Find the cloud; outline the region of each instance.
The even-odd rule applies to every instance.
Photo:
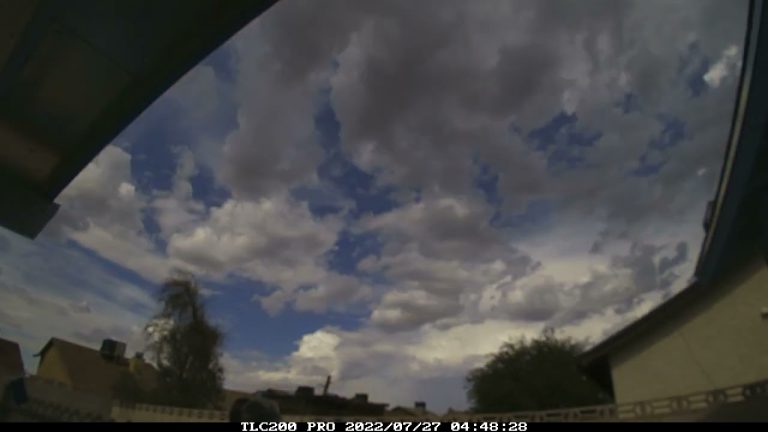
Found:
[[[161,235],[167,240],[174,233],[190,228],[195,223],[206,216],[207,209],[205,204],[193,197],[193,189],[190,179],[199,172],[193,152],[183,147],[179,152],[176,170],[172,178],[172,191],[156,191],[150,205],[154,211],[153,215],[159,226]]]
[[[535,271],[539,262],[514,246],[514,236],[487,225],[496,210],[477,201],[481,195],[473,186],[477,158],[498,173],[498,189],[504,212],[516,212],[536,197],[555,199],[564,224],[587,217],[606,221],[593,246],[593,252],[611,251],[611,245],[634,240],[650,226],[688,223],[700,214],[701,204],[714,186],[714,176],[700,169],[717,165],[728,118],[721,115],[733,96],[732,86],[690,101],[679,59],[695,46],[698,57],[723,52],[741,38],[745,8],[735,8],[723,16],[721,8],[711,1],[696,8],[659,2],[596,2],[553,6],[534,2],[475,5],[458,4],[437,14],[427,4],[356,2],[354,6],[329,3],[327,8],[303,8],[286,1],[270,11],[271,18],[253,24],[233,46],[238,58],[239,128],[228,137],[218,176],[237,194],[234,200],[213,211],[224,214],[232,202],[259,203],[296,184],[316,182],[313,169],[320,159],[313,130],[314,102],[320,89],[330,83],[331,104],[340,123],[342,148],[360,167],[376,173],[379,182],[420,190],[421,200],[358,224],[382,236],[383,252],[360,263],[362,270],[388,278],[387,292],[373,298],[372,322],[394,329],[398,321],[416,326],[447,318],[476,302],[477,291],[505,280],[507,286]],[[320,248],[307,248],[310,259],[291,263],[300,276],[281,276],[281,260],[271,260],[269,270],[257,268],[248,253],[231,253],[231,240],[213,255],[221,229],[204,224],[175,236],[168,251],[189,263],[222,271],[227,263],[264,281],[288,287],[264,298],[262,304],[275,313],[298,292],[311,292],[318,299],[341,288],[300,289],[302,282],[327,278],[324,268],[315,262]],[[542,152],[532,148],[526,132],[541,127],[562,110],[575,116],[577,131],[599,131],[599,139],[582,151],[590,169],[569,170],[553,175],[548,166],[555,150]],[[650,257],[637,251],[609,259],[613,268],[637,266],[645,270],[627,271],[628,282],[644,287],[656,286]],[[532,319],[547,316],[557,304],[551,284],[520,297]],[[669,134],[669,117],[687,126],[680,140],[659,149],[651,145]],[[663,166],[655,176],[646,178],[630,175],[640,159]],[[626,114],[615,104],[628,94],[636,95],[641,109]],[[302,35],[311,17],[333,24],[314,29],[310,43]],[[593,285],[614,284],[597,271]],[[324,226],[329,234],[339,228]]]
[[[385,245],[380,256],[370,256],[359,263],[359,269],[364,272],[383,275],[390,283],[386,292],[371,314],[371,322],[379,327],[397,331],[415,328],[425,324],[460,315],[469,299],[483,287],[505,278],[516,280],[535,271],[540,264],[511,245],[504,232],[489,226],[490,210],[482,201],[452,198],[432,199],[427,198],[381,215],[364,219],[360,223],[360,228],[378,235]]]
[[[387,292],[378,306],[371,315],[371,323],[382,328],[394,330],[415,328],[427,323],[432,323],[444,318],[458,314],[462,309],[459,299],[436,295],[422,290],[411,289],[400,291],[395,290]]]
[[[658,112],[672,112],[687,121],[692,120],[684,80],[678,73],[680,57],[695,43],[701,55],[718,53],[742,39],[746,4],[723,11],[716,2],[699,3],[694,8],[684,2],[597,2],[549,5],[523,1],[513,3],[487,2],[483,5],[455,4],[438,14],[429,3],[389,2],[385,5],[357,1],[353,7],[330,3],[328,8],[302,8],[290,1],[277,6],[253,34],[260,34],[258,55],[267,55],[281,74],[266,81],[278,88],[325,74],[331,58],[338,64],[330,79],[332,105],[341,124],[342,146],[357,164],[379,175],[379,181],[441,195],[472,194],[473,157],[484,159],[499,175],[499,190],[507,209],[519,209],[529,199],[541,196],[567,197],[573,207],[608,212],[631,223],[659,209],[674,215],[679,207],[688,208],[692,201],[673,197],[699,196],[713,188],[713,176],[690,182],[678,181],[694,171],[721,157],[715,150],[672,158],[655,184],[665,184],[655,195],[647,181],[625,179],[627,167],[645,152],[648,141],[664,127],[655,120]],[[510,125],[529,132],[562,110],[576,114],[587,127],[603,132],[603,137],[588,156],[596,170],[553,178],[547,174],[545,155],[531,151],[517,135],[510,133]],[[731,90],[715,97],[702,98],[696,115],[708,115],[708,122],[695,121],[696,145],[673,151],[680,154],[693,147],[722,148],[721,136],[708,136],[708,130],[721,131],[730,118],[709,108],[730,106]],[[628,93],[638,95],[644,110],[628,117],[611,107]],[[310,16],[332,24],[313,30],[310,45],[302,35]],[[629,189],[635,192],[640,213],[619,203]],[[697,165],[679,163],[688,157]],[[309,115],[303,114],[301,125],[307,123]],[[284,140],[291,147],[296,140]]]
[[[683,263],[687,260],[688,256],[688,244],[683,242],[679,242],[676,246],[675,251],[675,255],[671,257],[662,257],[659,263],[658,268],[659,273],[664,273]]]
[[[721,58],[704,74],[703,79],[712,87],[717,88],[727,75],[732,74],[740,69],[740,50],[738,46],[732,45],[723,51]]]
[[[64,190],[58,198],[61,205],[60,211],[45,229],[44,236],[62,239],[69,238],[90,249],[102,257],[134,271],[140,276],[155,282],[167,277],[171,265],[155,248],[150,238],[146,235],[142,219],[142,213],[147,204],[147,198],[136,189],[131,171],[131,155],[123,149],[114,145],[108,145]]]
[[[85,300],[78,303],[74,302],[69,302],[69,306],[71,310],[77,313],[91,313],[91,309],[90,306],[87,301],[86,302]]]
[[[687,243],[679,243],[676,248],[678,255],[671,259],[659,256],[663,248],[648,243],[632,242],[626,254],[611,256],[607,268],[593,270],[589,278],[559,291],[560,307],[548,322],[553,326],[573,325],[592,315],[598,315],[609,308],[626,313],[645,296],[651,293],[658,294],[669,291],[679,277],[671,271],[685,262],[684,256],[687,249]]]
[[[225,98],[226,86],[217,76],[213,66],[201,64],[193,68],[171,87],[163,97],[163,102],[175,104],[174,109],[184,111],[180,118],[184,126],[194,126],[201,122],[206,123],[217,117]]]
[[[565,307],[563,298],[565,294],[565,285],[545,277],[533,283],[526,281],[518,284],[517,289],[505,291],[503,285],[500,292],[496,290],[497,295],[490,298],[489,303],[495,308],[501,307],[504,314],[508,317],[530,322],[546,322],[551,319]]]
[[[305,204],[292,201],[289,197],[256,201],[245,201],[229,200],[220,207],[212,209],[210,217],[205,223],[186,232],[173,234],[169,243],[169,252],[201,268],[216,272],[247,266],[257,272],[260,265],[273,263],[280,267],[290,267],[297,269],[308,266],[311,271],[315,266],[313,260],[331,247],[336,239],[335,233],[340,227],[339,222],[331,218],[315,220]]]
[[[457,325],[446,329],[430,326],[405,332],[390,333],[371,328],[354,331],[345,331],[330,327],[323,328],[299,338],[295,351],[284,358],[275,359],[255,351],[232,352],[227,354],[224,361],[227,385],[248,391],[253,391],[270,387],[291,390],[299,385],[315,386],[319,391],[326,375],[332,375],[331,392],[347,396],[360,392],[368,393],[371,400],[410,407],[417,400],[426,400],[431,411],[444,412],[449,407],[461,409],[468,408],[463,390],[464,377],[469,370],[480,365],[506,341],[535,337],[542,331],[544,324],[503,319],[491,319],[480,322]],[[561,333],[583,339],[600,339],[609,330],[645,313],[657,302],[639,303],[626,313],[621,315],[608,311],[574,326],[563,327]]]
[[[140,211],[144,204],[145,198],[136,189],[132,182],[131,165],[131,155],[120,147],[109,145],[84,169],[60,195],[64,219],[52,221],[52,228],[63,228],[57,222],[67,228],[83,232],[92,224],[111,224],[125,231],[139,232],[143,229]]]
[[[308,71],[300,81],[286,81],[288,71],[277,61],[275,56],[284,56],[283,47],[271,46],[269,38],[265,34],[274,29],[269,26],[270,20],[260,19],[240,33],[232,43],[238,73],[234,88],[237,104],[237,128],[226,137],[222,150],[220,164],[215,167],[217,178],[233,192],[237,198],[252,199],[270,198],[272,194],[283,194],[285,190],[303,183],[316,181],[315,169],[322,159],[324,153],[318,144],[314,124],[315,96],[324,84],[328,69]],[[277,9],[268,12],[279,21],[281,5],[275,5]]]
[[[270,387],[290,389],[298,385],[321,385],[324,377],[329,374],[333,377],[332,391],[338,394],[349,395],[359,392],[369,393],[371,400],[410,406],[414,401],[428,397],[430,408],[444,410],[449,405],[462,406],[465,398],[454,386],[467,369],[482,360],[484,355],[493,351],[510,337],[523,334],[534,335],[540,330],[536,327],[513,327],[506,321],[456,327],[448,331],[429,329],[404,333],[381,333],[371,329],[359,332],[347,332],[332,328],[324,328],[304,336],[298,341],[296,351],[277,363],[259,353],[245,352],[227,356],[225,366],[228,374],[227,381],[248,390]],[[449,382],[451,390],[438,397],[428,385]]]
[[[422,256],[444,260],[457,260],[470,263],[499,260],[512,261],[519,257],[519,251],[503,239],[504,233],[489,225],[494,210],[483,202],[477,199],[442,196],[438,198],[427,197],[384,214],[362,220],[359,225],[366,230],[376,232],[386,244],[385,253],[410,247]]]
[[[255,296],[264,310],[271,315],[275,315],[281,312],[287,304],[292,304],[294,309],[298,311],[309,311],[319,313],[331,311],[349,312],[352,307],[358,308],[366,305],[373,295],[373,288],[364,282],[352,277],[335,273],[329,271],[321,270],[322,274],[311,282],[297,289],[287,288],[283,284],[267,296]]]
[[[214,275],[239,274],[265,283],[276,288],[272,294],[260,299],[262,306],[271,313],[277,313],[291,301],[298,310],[324,311],[357,303],[368,297],[371,288],[353,278],[328,271],[324,255],[332,248],[343,225],[337,217],[314,218],[306,204],[285,196],[254,201],[229,200],[220,207],[212,208],[207,219],[198,221],[193,227],[172,234],[168,244],[168,252],[171,257],[199,271]]]

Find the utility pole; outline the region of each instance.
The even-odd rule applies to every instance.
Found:
[[[325,382],[323,390],[323,395],[327,395],[329,387],[331,383],[331,375],[328,375]]]

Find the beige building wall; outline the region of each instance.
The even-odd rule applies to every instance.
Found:
[[[37,369],[37,375],[43,378],[57,381],[72,386],[71,378],[62,358],[58,350],[54,349],[50,349],[43,358],[42,357]]]
[[[679,395],[752,382],[768,378],[768,320],[762,316],[762,308],[768,308],[768,271],[762,258],[755,257],[753,261],[730,280],[722,281],[726,286],[718,288],[718,292],[680,312],[681,316],[621,349],[611,357],[611,370],[617,404]]]

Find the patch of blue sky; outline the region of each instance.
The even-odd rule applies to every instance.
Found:
[[[214,51],[200,63],[203,65],[210,66],[215,72],[217,79],[227,83],[234,83],[237,77],[236,61],[235,56],[235,50],[230,42],[224,44]]]
[[[152,241],[158,250],[166,250],[167,243],[161,236],[161,228],[156,219],[154,210],[150,207],[146,207],[141,210],[142,223],[145,231]]]
[[[186,147],[193,150],[197,146],[207,141],[221,141],[237,127],[237,105],[233,98],[234,93],[227,83],[235,72],[232,65],[231,50],[226,45],[209,56],[200,67],[208,65],[213,68],[217,78],[215,85],[217,97],[215,109],[206,109],[204,118],[190,118],[199,107],[183,106],[179,99],[173,97],[173,89],[167,92],[146,109],[134,122],[122,132],[116,141],[129,143],[128,151],[132,154],[132,170],[139,190],[148,195],[154,190],[170,190],[175,172],[179,150]],[[197,179],[192,179],[194,189],[197,185],[200,189],[196,198],[206,200],[210,191],[212,200],[220,200],[222,196],[221,191],[213,187],[213,175],[200,167],[207,167],[206,161],[197,161],[198,171]]]
[[[155,295],[157,288],[145,276],[102,257],[90,249],[82,246],[72,240],[68,240],[62,247],[83,256],[96,265],[107,274],[117,279],[145,290],[149,295]],[[93,286],[92,274],[75,272],[58,273],[60,277],[66,274],[68,280],[62,281],[61,286],[67,286],[79,292],[88,292],[93,295],[107,299],[111,299],[111,287]],[[140,313],[149,313],[142,305],[123,301],[120,305],[131,312]],[[62,261],[68,259],[67,255],[63,253],[56,253],[58,247],[48,242],[44,246],[49,253],[55,254],[57,260]],[[89,287],[94,287],[90,291]]]
[[[484,197],[486,202],[494,208],[494,212],[488,223],[495,228],[505,228],[518,229],[544,225],[550,222],[555,209],[553,201],[549,199],[532,199],[527,201],[525,209],[521,212],[509,214],[503,211],[503,200],[498,189],[499,174],[487,163],[475,158],[476,175],[475,173],[474,184]]]
[[[328,267],[335,272],[342,274],[359,276],[361,273],[357,267],[359,262],[363,259],[369,256],[380,256],[381,251],[383,244],[376,233],[368,232],[364,232],[356,233],[345,229],[340,232],[333,248],[326,254]]]
[[[208,207],[219,207],[231,197],[230,191],[216,182],[214,175],[210,167],[206,165],[197,165],[197,173],[190,178],[189,181],[192,187],[192,197],[196,200],[203,202]]]
[[[358,314],[348,312],[344,314],[331,312],[321,313],[297,311],[289,306],[274,316],[268,314],[254,301],[254,292],[267,292],[269,288],[262,284],[242,278],[237,278],[224,284],[206,283],[220,293],[207,297],[206,302],[212,318],[221,325],[225,334],[224,343],[224,351],[258,350],[270,357],[279,357],[288,355],[296,350],[296,342],[303,336],[327,326],[332,326],[347,330],[354,330],[361,326],[367,311],[362,311]]]
[[[621,100],[617,102],[615,106],[622,111],[622,113],[626,115],[632,113],[640,111],[641,107],[639,99],[637,95],[631,92],[629,92],[624,94]]]
[[[491,225],[497,228],[502,228],[511,229],[520,232],[533,227],[543,228],[552,222],[556,209],[555,203],[551,199],[543,198],[528,199],[524,210],[518,213],[506,214],[500,212],[496,213],[491,221]]]
[[[588,130],[579,126],[577,115],[560,112],[544,125],[539,128],[533,130],[526,135],[529,143],[535,150],[546,154],[548,167],[551,173],[555,173],[588,167],[587,153],[589,148],[599,141],[602,136],[602,132]]]
[[[222,90],[216,109],[210,117],[200,122],[192,122],[189,118],[189,112],[174,99],[165,95],[152,104],[145,112],[122,133],[117,141],[130,143],[126,150],[131,154],[131,170],[138,190],[148,196],[153,196],[159,191],[172,191],[180,150],[185,147],[191,149],[205,139],[220,140],[236,127],[237,107]],[[204,161],[196,161],[197,172],[189,180],[192,187],[193,198],[204,203],[207,207],[220,206],[231,196],[228,190],[217,183],[209,165]],[[143,224],[158,248],[164,249],[166,243],[158,236],[159,229],[151,209],[145,209],[142,215]],[[219,49],[206,60],[223,73],[228,73],[226,64],[230,63],[228,49]]]
[[[499,177],[498,172],[494,171],[489,164],[476,158],[475,158],[474,162],[477,170],[475,175],[474,182],[475,187],[482,193],[487,203],[493,206],[497,207],[501,204],[502,199],[498,190],[498,181]]]
[[[317,173],[320,180],[329,184],[344,197],[350,200],[354,204],[350,211],[350,217],[357,218],[365,214],[379,214],[387,212],[395,208],[398,204],[393,195],[396,190],[393,186],[380,185],[375,176],[361,169],[346,157],[341,149],[340,138],[341,126],[330,102],[330,89],[324,89],[318,97],[318,105],[315,115],[315,126],[318,136],[318,142],[325,152],[325,160],[317,167]]]
[[[707,91],[708,87],[703,78],[710,66],[710,61],[703,53],[698,42],[695,41],[690,43],[684,52],[680,55],[677,72],[680,79],[684,81],[692,97],[699,97]]]
[[[300,186],[291,190],[291,196],[298,201],[305,202],[313,216],[320,218],[341,213],[347,210],[348,204],[345,200],[340,191],[331,186],[323,184],[317,186]]]
[[[648,177],[656,175],[661,171],[668,160],[667,153],[668,150],[678,145],[689,137],[686,125],[683,121],[673,116],[664,114],[659,114],[655,117],[663,126],[661,132],[650,140],[644,153],[639,156],[636,167],[630,171],[630,175],[637,177]]]
[[[570,126],[577,124],[577,118],[575,114],[568,114],[564,112],[560,112],[551,118],[547,123],[540,127],[531,131],[527,135],[528,141],[534,144],[534,148],[539,151],[546,151],[551,146],[556,145],[561,136],[561,132],[566,130]]]
[[[171,190],[173,182],[173,177],[176,171],[176,155],[170,143],[179,142],[178,129],[171,126],[178,122],[179,113],[175,110],[163,109],[162,105],[154,104],[122,133],[119,140],[129,142],[130,146],[128,150],[131,155],[131,170],[134,176],[137,189],[145,194],[150,194],[156,190]]]
[[[658,174],[662,169],[667,162],[667,159],[663,160],[652,162],[648,152],[647,152],[640,156],[638,160],[637,167],[632,170],[631,173],[633,176],[642,178],[646,177],[650,177]]]
[[[685,122],[673,116],[665,114],[657,114],[657,119],[663,126],[661,133],[657,137],[653,138],[649,144],[649,147],[654,149],[663,150],[676,146],[689,136]]]
[[[698,97],[704,94],[710,86],[705,82],[704,77],[710,67],[710,62],[706,59],[702,59],[696,67],[690,72],[686,78],[686,84],[690,92],[692,97]]]

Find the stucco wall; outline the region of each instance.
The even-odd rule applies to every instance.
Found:
[[[37,369],[37,376],[51,380],[54,380],[72,386],[71,379],[58,350],[54,349],[50,349],[43,358],[42,356]]]
[[[768,319],[761,317],[761,309],[768,307],[768,269],[758,256],[753,261],[730,279],[719,282],[725,285],[717,293],[685,310],[680,317],[634,342],[611,357],[611,370],[617,403],[629,402],[673,396],[747,383],[768,378]]]
[[[111,413],[111,417],[114,421],[123,422],[223,422],[228,420],[227,413],[223,411],[211,410],[200,410],[156,405],[136,404],[131,406],[117,404],[112,407]]]

